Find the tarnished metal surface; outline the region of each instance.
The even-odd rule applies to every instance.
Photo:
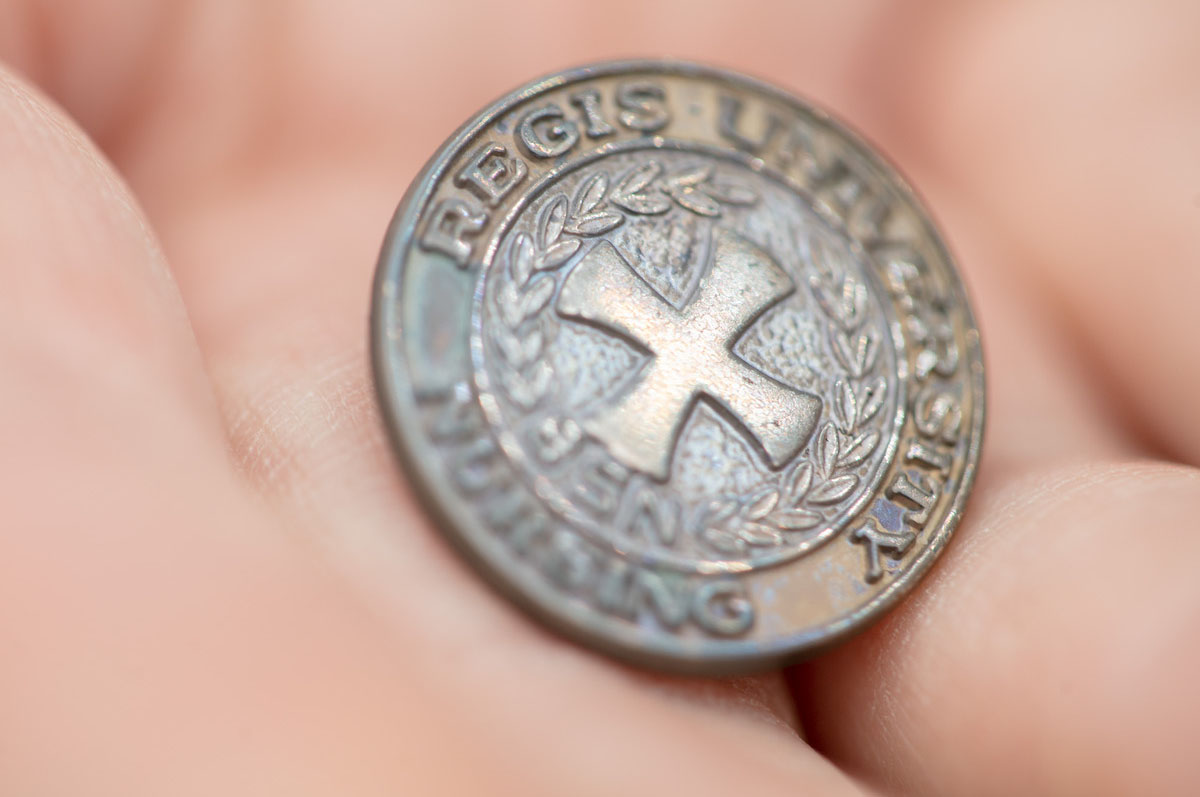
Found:
[[[726,72],[675,62],[628,62],[567,71],[519,89],[480,114],[439,151],[403,201],[384,249],[377,280],[372,331],[378,391],[399,452],[444,531],[491,582],[537,617],[585,644],[651,666],[702,672],[765,667],[811,653],[862,627],[910,589],[945,544],[963,509],[978,459],[985,405],[979,339],[958,275],[932,224],[906,185],[859,140],[823,113],[766,85]]]

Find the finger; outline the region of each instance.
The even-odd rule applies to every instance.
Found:
[[[1095,387],[1130,415],[1129,428],[1174,458],[1200,464],[1200,425],[1192,422],[1200,399],[1200,340],[1194,307],[1200,284],[1200,154],[1194,144],[1200,135],[1200,8],[1190,2],[1120,3],[1055,2],[958,6],[958,13],[938,14],[939,24],[908,24],[901,39],[920,43],[895,52],[895,58],[909,64],[918,53],[919,67],[903,79],[921,86],[927,102],[891,105],[911,156],[955,178],[958,188],[1026,248],[1041,255],[1013,265],[1024,270],[1032,288],[1051,291],[1066,323],[1071,325],[1093,372]]]
[[[111,156],[124,145],[123,131],[136,127],[147,112],[157,77],[157,61],[163,57],[160,48],[169,48],[174,32],[184,25],[194,3],[159,3],[154,0],[11,0],[0,5],[0,52],[7,64],[65,107],[71,116]]]
[[[1190,685],[1200,661],[1200,648],[1195,631],[1200,605],[1193,569],[1200,547],[1193,518],[1200,509],[1200,481],[1194,471],[1139,464],[1114,464],[1036,472],[983,489],[971,511],[970,524],[918,594],[878,627],[805,672],[806,717],[815,744],[853,772],[909,794],[1180,794],[1193,792],[1198,785],[1188,746],[1199,732],[1200,701]]]
[[[1011,264],[1020,259],[965,200],[935,180],[924,180],[933,209],[960,236],[956,247],[976,293],[988,353],[989,417],[981,474],[964,521],[937,567],[897,611],[848,646],[799,669],[800,708],[813,745],[878,787],[910,794],[1120,793],[1143,772],[1160,766],[1148,746],[1174,718],[1167,695],[1185,688],[1181,670],[1165,669],[1152,677],[1153,654],[1124,677],[1096,664],[1132,646],[1151,612],[1164,623],[1160,633],[1187,637],[1196,598],[1181,581],[1172,587],[1158,582],[1179,577],[1168,569],[1155,572],[1153,561],[1187,557],[1194,540],[1179,532],[1200,496],[1188,474],[1112,465],[1137,460],[1139,440],[1111,433],[1113,407],[1094,391],[1069,342]],[[1148,747],[1122,747],[1127,733],[1141,732]],[[1181,640],[1180,659],[1195,667],[1195,656]],[[1144,692],[1138,679],[1154,677],[1159,692]],[[1097,717],[1107,710],[1106,734],[1096,732]],[[1126,566],[1133,548],[1150,558]],[[1143,699],[1140,708],[1126,699],[1132,693]]]
[[[203,793],[236,773],[197,770],[197,761],[229,759],[262,726],[262,714],[287,709],[273,683],[291,658],[313,657],[304,634],[279,632],[290,627],[325,637],[332,623],[320,616],[303,626],[287,614],[310,601],[297,600],[296,555],[270,551],[251,523],[251,505],[232,479],[218,415],[174,284],[130,196],[82,135],[34,94],[3,74],[0,84],[0,260],[6,290],[0,293],[1,434],[5,442],[0,489],[4,518],[0,535],[0,634],[5,652],[1,666],[0,791],[16,794],[79,793],[120,794],[174,792],[181,777]],[[275,630],[269,647],[263,629]]]
[[[1121,118],[1080,116],[1080,128],[1046,146],[1046,121],[1075,113],[1083,79],[1054,83],[1064,72],[1037,58],[1072,52],[1073,35],[1049,34],[1040,50],[1030,41],[1048,26],[1019,11],[1050,13],[1058,6],[972,6],[959,25],[910,26],[900,40],[924,42],[896,56],[930,53],[921,85],[928,100],[897,113],[897,151],[920,172],[943,177],[931,190],[934,207],[950,229],[977,296],[989,358],[989,426],[981,481],[963,527],[931,578],[886,623],[830,657],[802,670],[805,715],[814,745],[875,782],[913,793],[1185,793],[1195,789],[1171,740],[1196,735],[1188,672],[1197,666],[1193,633],[1197,595],[1176,556],[1190,557],[1196,497],[1195,479],[1186,472],[1071,463],[1069,451],[1049,458],[1035,456],[1037,440],[1071,440],[1079,419],[1074,408],[1090,408],[1091,427],[1124,426],[1108,450],[1084,447],[1079,458],[1102,463],[1128,461],[1145,421],[1125,422],[1126,394],[1113,398],[1112,374],[1097,366],[1095,347],[1114,346],[1079,323],[1081,308],[1113,324],[1104,334],[1149,339],[1122,325],[1137,297],[1111,290],[1117,264],[1111,253],[1156,235],[1160,197],[1139,196],[1118,214],[1092,214],[1131,185],[1115,174],[1131,160],[1098,157],[1098,148],[1126,152],[1112,143],[1113,125],[1129,124],[1135,98],[1113,103]],[[1071,403],[1057,402],[1042,377],[1062,368],[1070,372]],[[1062,11],[1062,24],[1096,28],[1095,6]],[[1137,270],[1148,276],[1178,271],[1179,261],[1167,259]],[[1157,367],[1173,358],[1143,356],[1121,368]],[[1094,186],[1082,160],[1113,187],[1074,191],[1073,186]],[[1178,214],[1169,215],[1174,253],[1183,252]],[[1141,415],[1171,418],[1163,396]],[[1110,38],[1122,48],[1141,38],[1131,18],[1131,35]],[[1097,281],[1110,283],[1108,297],[1089,296]],[[1190,391],[1189,379],[1174,377],[1169,389]],[[1049,85],[1044,106],[1026,104]],[[1014,320],[1005,327],[988,321],[989,313]],[[1018,322],[1031,312],[1040,322],[1031,329]],[[1047,304],[1038,301],[1046,285],[1056,288]],[[1014,437],[1027,439],[1028,448],[1011,447]],[[1089,216],[1108,221],[1083,228]],[[1137,76],[1143,65],[1117,70]],[[1095,85],[1110,100],[1108,82]],[[1058,356],[1042,357],[1048,344]]]
[[[983,469],[994,479],[1008,478],[1026,472],[1030,467],[1089,463],[1099,459],[1126,458],[1146,454],[1144,441],[1124,427],[1124,415],[1095,384],[1094,375],[1083,358],[1070,328],[1063,325],[1054,300],[1032,289],[1023,271],[1024,264],[1038,255],[1012,243],[986,212],[950,184],[943,174],[922,168],[914,176],[923,187],[932,212],[941,224],[954,251],[972,297],[984,344],[987,379],[987,428],[985,432]]]

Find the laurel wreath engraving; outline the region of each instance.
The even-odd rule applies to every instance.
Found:
[[[626,172],[619,180],[611,196],[611,203],[635,215],[658,215],[668,211],[674,203],[685,209],[702,216],[717,217],[721,215],[721,204],[750,205],[757,201],[757,196],[750,190],[738,184],[713,180],[713,166],[708,164],[688,169],[670,176],[663,176],[663,169],[657,161],[649,161]]]
[[[508,367],[502,381],[505,394],[526,412],[535,409],[554,388],[555,373],[552,363],[544,356],[548,340],[543,315],[557,290],[561,269],[581,248],[583,239],[600,236],[620,226],[628,216],[664,215],[674,205],[701,216],[720,217],[723,205],[749,205],[757,201],[757,195],[740,184],[715,179],[711,164],[667,175],[659,162],[652,160],[625,171],[614,180],[600,171],[583,180],[570,198],[564,191],[550,198],[539,211],[531,233],[521,232],[513,237],[503,258],[507,279],[494,294],[496,352]],[[547,418],[537,430],[540,457],[554,463],[570,452],[583,436],[578,424],[569,419]]]
[[[831,352],[846,374],[834,384],[831,418],[821,425],[809,456],[793,463],[784,473],[779,487],[768,487],[745,502],[729,501],[716,502],[709,507],[700,538],[716,551],[728,555],[742,555],[753,549],[776,547],[785,543],[789,533],[810,531],[828,520],[822,508],[834,506],[852,494],[862,479],[853,471],[875,452],[882,438],[878,430],[865,428],[879,413],[887,391],[883,377],[870,377],[878,360],[880,342],[877,332],[867,324],[868,288],[845,270],[820,240],[813,238],[810,244],[814,269],[810,287],[826,323]]]

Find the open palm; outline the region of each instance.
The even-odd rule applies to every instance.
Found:
[[[506,5],[132,0],[0,1],[0,156],[0,442],[0,792],[13,795],[316,794],[1156,794],[1200,791],[1193,750],[1200,731],[1200,477],[1185,463],[1200,464],[1200,14],[1193,3],[737,3],[718,13],[689,2]],[[446,548],[407,492],[387,447],[368,375],[366,321],[375,255],[393,206],[427,155],[476,107],[535,74],[589,59],[661,53],[721,63],[777,81],[837,111],[892,155],[925,193],[965,271],[988,347],[991,415],[980,482],[964,523],[939,565],[900,610],[834,653],[787,672],[715,682],[642,675],[553,638],[493,596]]]

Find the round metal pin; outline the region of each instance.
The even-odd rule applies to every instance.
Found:
[[[520,88],[478,114],[440,149],[407,193],[389,234],[378,270],[371,331],[377,389],[399,455],[445,534],[491,583],[543,622],[584,644],[644,665],[690,672],[724,672],[773,666],[808,655],[866,626],[910,590],[942,550],[962,514],[979,458],[984,415],[984,376],[977,329],[956,269],[927,214],[901,178],[861,140],[824,113],[779,90],[731,72],[677,62],[604,63],[553,75]]]

